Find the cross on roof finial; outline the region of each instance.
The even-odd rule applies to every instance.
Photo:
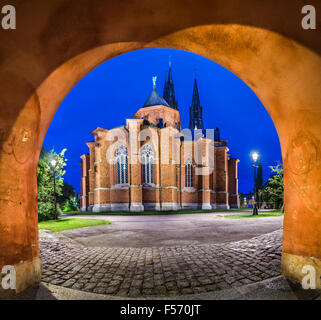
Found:
[[[172,64],[171,57],[172,56],[169,56],[169,66],[170,68]]]
[[[153,84],[153,89],[157,88],[156,87],[156,84],[157,76],[153,76],[152,78]]]

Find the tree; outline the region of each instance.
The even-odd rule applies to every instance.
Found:
[[[62,176],[65,174],[65,170],[63,169],[66,165],[66,161],[65,156],[66,149],[63,149],[59,154],[55,153],[53,149],[49,152],[44,150],[43,148],[40,154],[37,171],[38,195],[38,219],[39,221],[52,219],[55,214],[54,200],[55,202],[54,185],[54,180],[55,178],[56,189],[56,194],[58,197],[62,195],[62,188],[64,184]],[[53,169],[50,162],[54,159],[56,160],[55,177]]]
[[[63,211],[76,211],[79,206],[79,202],[78,195],[75,191],[73,186],[72,186],[66,182],[65,181],[62,187],[61,194],[62,195],[59,195],[57,200],[59,204]]]
[[[265,187],[262,194],[264,201],[276,203],[277,207],[277,208],[281,208],[282,213],[284,209],[284,197],[283,176],[283,165],[281,164],[277,164],[279,165],[269,167],[272,171],[272,173],[269,179],[265,185]]]

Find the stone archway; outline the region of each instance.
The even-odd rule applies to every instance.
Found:
[[[283,248],[283,274],[299,281],[303,276],[301,272],[303,264],[312,264],[321,272],[321,163],[320,159],[321,115],[321,56],[320,31],[308,34],[298,30],[297,26],[300,22],[300,1],[285,1],[279,13],[270,20],[266,12],[272,13],[274,1],[265,1],[260,6],[255,0],[239,1],[203,1],[191,4],[189,8],[178,2],[155,1],[151,3],[131,1],[124,5],[95,1],[69,1],[56,0],[40,5],[35,1],[27,6],[21,2],[17,6],[17,12],[22,12],[15,33],[10,34],[1,31],[2,62],[0,76],[0,177],[0,265],[16,265],[18,292],[27,286],[40,280],[41,268],[38,245],[36,171],[39,154],[45,134],[60,103],[75,84],[86,74],[99,64],[117,55],[137,49],[154,47],[187,50],[204,56],[223,65],[247,83],[261,100],[272,118],[280,138],[285,171],[285,214]],[[284,22],[282,13],[297,22],[297,24],[289,26]],[[173,9],[184,14],[178,19],[171,13]],[[256,13],[255,17],[248,14],[249,10]],[[239,6],[237,11],[231,4]],[[34,22],[29,28],[31,18]]]

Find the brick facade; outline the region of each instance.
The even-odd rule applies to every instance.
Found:
[[[147,210],[177,210],[181,208],[204,209],[239,207],[238,183],[237,172],[238,159],[229,159],[228,150],[225,140],[215,141],[202,137],[193,140],[189,139],[182,139],[181,123],[178,110],[161,105],[139,109],[132,119],[127,119],[124,126],[108,130],[99,127],[92,131],[95,140],[87,143],[90,152],[81,156],[81,210],[85,210],[97,212],[110,211],[130,211],[137,212]],[[144,170],[142,151],[147,144],[152,156],[152,164]],[[117,160],[117,151],[120,146],[124,146],[127,153],[127,160]],[[187,160],[192,162],[192,173],[189,177],[192,185],[187,184],[186,167]],[[159,119],[162,119],[162,126],[159,126]]]

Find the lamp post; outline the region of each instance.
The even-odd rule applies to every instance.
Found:
[[[252,159],[254,163],[252,166],[254,167],[254,192],[253,209],[253,216],[258,215],[258,211],[256,199],[257,199],[257,194],[256,196],[257,191],[256,184],[256,169],[259,167],[256,165],[257,159],[258,161],[259,156],[258,152],[252,152],[251,155]]]
[[[56,175],[56,168],[57,162],[54,158],[52,161],[51,159],[51,164],[53,171],[54,190],[54,198],[55,214],[55,220],[57,220],[58,219],[57,210],[56,187],[55,179]]]

